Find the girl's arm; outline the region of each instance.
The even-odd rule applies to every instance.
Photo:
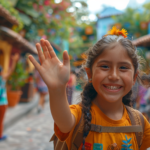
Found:
[[[50,107],[53,118],[56,124],[63,133],[66,133],[70,131],[74,127],[75,123],[75,118],[71,113],[67,99],[66,94],[66,85],[69,79],[70,69],[70,63],[68,53],[65,51],[64,50],[63,57],[63,63],[59,60],[50,44],[47,40],[42,39],[40,42],[41,44],[37,43],[36,46],[38,53],[39,58],[41,63],[41,66],[30,54],[29,58],[30,60],[38,71],[46,84],[49,90],[50,100],[49,98],[50,103]],[[43,51],[42,53],[41,47],[42,46]]]

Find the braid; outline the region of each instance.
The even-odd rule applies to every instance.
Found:
[[[92,100],[96,97],[97,93],[94,88],[92,84],[93,83],[87,83],[84,87],[84,89],[82,93],[81,92],[82,102],[82,111],[84,115],[84,124],[83,139],[83,145],[82,150],[85,150],[85,139],[87,136],[91,128],[91,122],[92,118],[90,110],[91,108],[91,104]]]

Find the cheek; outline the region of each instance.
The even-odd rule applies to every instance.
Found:
[[[107,74],[105,73],[107,72],[101,71],[97,69],[94,73],[93,71],[93,78],[92,76],[93,80],[101,81],[99,80],[101,80],[105,77],[106,77]]]
[[[99,88],[99,87],[105,80],[107,75],[106,72],[100,71],[98,72],[94,74],[93,73],[92,82],[95,89],[98,88]]]
[[[130,85],[128,86],[132,86],[134,82],[134,76],[133,78],[134,74],[131,72],[127,72],[129,73],[125,73],[123,76],[125,84]]]

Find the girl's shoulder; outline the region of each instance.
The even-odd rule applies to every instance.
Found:
[[[144,133],[148,128],[149,131],[148,132],[150,133],[150,123],[149,122],[143,114],[139,111],[131,107],[127,106],[125,106],[130,119],[132,125],[141,125]]]

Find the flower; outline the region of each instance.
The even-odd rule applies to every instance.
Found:
[[[124,29],[120,30],[116,28],[118,27],[114,26],[113,25],[112,30],[111,28],[105,36],[110,35],[117,35],[117,36],[121,35],[125,38],[126,38],[128,33],[127,34],[127,30]]]

